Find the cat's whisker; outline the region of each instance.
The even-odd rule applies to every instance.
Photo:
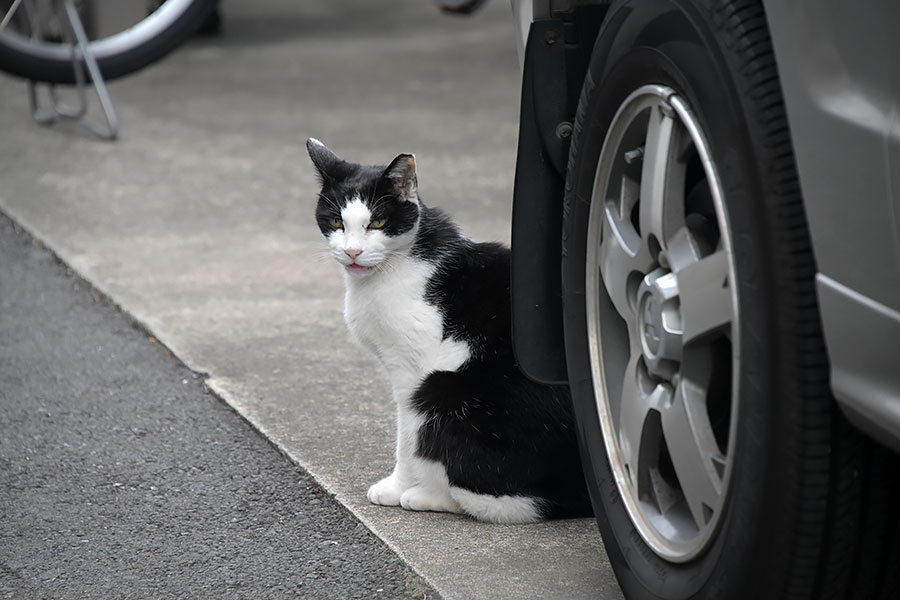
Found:
[[[320,193],[320,198],[323,200],[332,208],[340,215],[341,209],[336,199],[329,196],[324,193]]]
[[[339,257],[333,250],[326,249],[322,250],[318,250],[313,253],[313,258],[318,262],[339,262]]]
[[[402,259],[402,257],[407,255],[407,252],[398,250],[391,250],[386,252],[383,259],[377,266],[377,270],[382,273],[390,273],[395,271],[398,267],[398,259]]]
[[[374,201],[370,202],[371,210],[373,211],[377,209],[383,202],[392,197],[390,194],[384,194]],[[374,190],[373,195],[374,197]]]
[[[329,254],[322,254],[318,255],[314,255],[313,258],[316,262],[324,263],[326,262],[330,262],[334,260],[333,256]]]
[[[386,258],[374,265],[373,269],[377,272],[381,274],[385,274],[390,273],[394,269],[391,265],[391,261]]]

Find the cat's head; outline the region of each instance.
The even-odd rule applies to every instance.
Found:
[[[365,166],[344,161],[316,139],[308,138],[307,145],[310,157],[320,176],[322,186],[316,210],[317,222],[330,247],[332,257],[352,276],[365,276],[383,269],[386,264],[395,257],[408,252],[414,240],[419,219],[420,205],[418,198],[414,155],[401,153],[387,167]]]

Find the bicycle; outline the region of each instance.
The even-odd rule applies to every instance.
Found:
[[[40,123],[54,120],[57,116],[81,119],[84,124],[103,137],[115,138],[115,117],[103,82],[130,74],[160,59],[182,43],[201,26],[216,8],[217,0],[169,0],[148,2],[144,0],[114,0],[103,5],[102,1],[50,0],[2,0],[0,4],[0,70],[31,81],[30,95],[33,114]],[[78,85],[83,104],[76,109],[60,104],[52,86],[53,113],[42,111],[37,105],[34,82]],[[86,106],[84,87],[87,80],[94,84],[109,123],[107,130],[85,120]],[[94,24],[104,12],[127,13],[130,7],[133,21],[120,21],[111,29],[94,31]]]

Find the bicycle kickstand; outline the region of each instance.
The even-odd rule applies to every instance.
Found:
[[[109,140],[116,139],[118,132],[117,120],[114,108],[105,83],[94,55],[88,44],[88,39],[82,22],[74,5],[74,0],[63,0],[66,18],[69,26],[69,31],[76,41],[72,46],[72,62],[79,99],[79,106],[71,106],[59,100],[55,83],[47,84],[51,108],[46,110],[40,107],[37,87],[39,82],[29,80],[29,100],[33,118],[40,124],[51,124],[61,118],[77,120],[86,128],[99,137]],[[88,104],[86,90],[87,86],[85,68],[97,95],[106,120],[105,124],[97,121],[87,116]]]

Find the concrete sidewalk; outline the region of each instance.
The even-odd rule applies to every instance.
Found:
[[[508,4],[497,0],[472,19],[448,18],[424,1],[223,2],[224,35],[190,44],[161,63],[110,87],[123,130],[117,143],[100,142],[68,125],[47,129],[30,122],[24,83],[0,75],[0,209],[33,233],[150,330],[194,370],[209,375],[209,385],[317,479],[446,598],[621,598],[592,520],[579,520],[523,526],[489,526],[451,515],[414,513],[367,504],[365,490],[392,467],[393,419],[387,384],[371,359],[350,344],[342,319],[342,284],[339,269],[325,257],[324,244],[312,218],[316,186],[303,142],[313,134],[347,159],[384,164],[400,152],[416,153],[422,199],[449,211],[472,238],[508,241],[518,110],[518,67]]]

